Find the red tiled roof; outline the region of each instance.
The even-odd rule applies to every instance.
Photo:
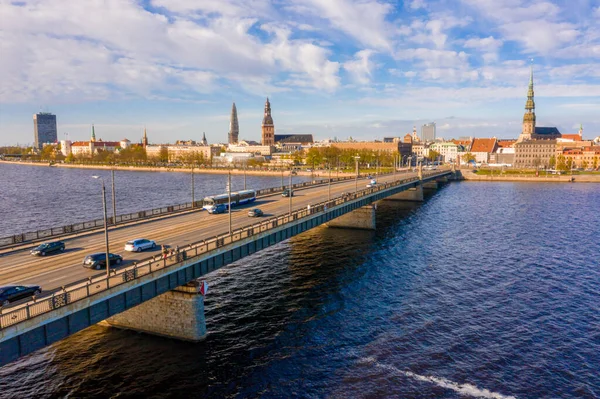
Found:
[[[496,151],[497,139],[495,138],[474,138],[471,147],[471,152],[483,152],[490,153]]]
[[[95,147],[116,147],[120,146],[120,142],[114,142],[106,141],[108,142],[101,141],[97,141],[93,143]]]
[[[565,139],[570,139],[576,141],[581,141],[582,137],[578,134],[562,134],[562,138]]]
[[[81,146],[89,146],[89,142],[76,141],[71,144],[71,147],[76,146],[76,147]]]
[[[512,147],[515,142],[516,144],[516,140],[498,140],[497,145],[498,143],[498,147],[503,148],[505,148]]]

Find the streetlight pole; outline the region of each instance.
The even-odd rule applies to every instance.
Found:
[[[356,167],[355,185],[355,192],[359,191],[358,190],[358,184],[359,166],[358,162],[360,158],[361,157],[357,154],[358,155],[354,156]]]
[[[116,199],[115,186],[115,182],[114,165],[111,170],[112,184],[112,197],[113,217],[113,225],[116,225],[117,221],[116,220],[117,215],[116,210]]]
[[[229,223],[229,234],[232,235],[232,221],[231,202],[231,172],[229,169],[228,174],[228,182],[227,187],[228,195],[228,199],[229,205],[228,203]]]
[[[328,162],[329,175],[328,180],[328,201],[331,201],[331,164]]]
[[[194,166],[192,163],[191,172],[191,185],[192,203],[192,208],[196,207],[195,206],[195,197],[194,174]]]
[[[293,174],[293,170],[291,169],[290,168],[289,185],[289,215],[291,218],[292,212],[292,203],[293,189],[292,178]]]
[[[105,241],[105,245],[106,267],[106,274],[108,278],[110,273],[109,249],[108,227],[107,218],[107,209],[105,187],[104,180],[99,176],[91,176],[96,179],[100,179],[102,183],[102,195],[103,209],[104,221]]]

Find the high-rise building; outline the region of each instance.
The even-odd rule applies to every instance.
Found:
[[[230,123],[228,137],[228,143],[230,144],[234,144],[238,143],[239,137],[239,126],[236,106],[234,101],[232,108],[230,118]]]
[[[421,130],[421,140],[425,142],[428,142],[435,141],[436,137],[436,126],[435,122],[434,122],[422,125]]]
[[[265,104],[264,112],[264,116],[262,124],[262,146],[271,146],[275,145],[274,136],[274,125],[273,120],[271,114],[271,109],[268,97]]]
[[[34,129],[34,146],[39,149],[42,148],[44,143],[57,143],[57,132],[56,115],[49,113],[41,112],[33,115]]]

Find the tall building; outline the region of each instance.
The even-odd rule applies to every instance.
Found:
[[[533,135],[536,133],[535,130],[536,119],[535,110],[534,96],[533,75],[533,66],[531,66],[530,73],[530,78],[527,95],[527,99],[525,107],[525,112],[523,117],[522,130],[517,142],[520,142],[532,139]]]
[[[57,142],[57,132],[56,115],[49,113],[41,112],[33,115],[34,129],[34,146],[39,149],[42,148],[44,143],[53,143]]]
[[[262,146],[275,146],[274,135],[274,125],[273,120],[271,114],[271,109],[268,97],[265,104],[264,113],[264,117],[262,123]]]
[[[203,137],[201,143],[201,145],[206,146],[208,145],[208,142],[206,138],[205,132],[203,132]]]
[[[230,144],[234,144],[238,143],[239,137],[239,126],[236,106],[234,101],[232,108],[230,118],[230,123],[228,137],[228,143]]]
[[[435,122],[434,122],[422,125],[421,130],[421,140],[425,142],[427,142],[434,141],[436,137],[436,126]]]

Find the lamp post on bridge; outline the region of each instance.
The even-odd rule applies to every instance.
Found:
[[[359,161],[360,157],[358,154],[354,156],[356,167],[355,187],[355,192],[359,191],[358,190],[358,184],[359,166]]]
[[[114,163],[112,168],[111,168],[112,188],[112,197],[113,217],[112,224],[116,226],[117,221],[116,220],[117,215],[116,210],[116,199],[115,184]]]
[[[231,199],[231,170],[229,170],[228,173],[228,181],[227,185],[228,199],[228,204],[229,224],[229,231],[230,237],[232,234],[232,220]]]
[[[289,183],[289,215],[291,218],[292,212],[292,205],[293,187],[292,180],[293,172],[293,168],[290,168]]]
[[[194,165],[192,162],[191,171],[191,186],[192,204],[192,208],[195,208],[195,197],[194,172]]]
[[[102,183],[102,196],[103,208],[104,224],[105,240],[106,272],[107,278],[109,275],[110,268],[109,251],[109,244],[108,231],[107,214],[106,193],[104,181],[102,177],[94,175],[93,178],[96,179],[100,179]]]

